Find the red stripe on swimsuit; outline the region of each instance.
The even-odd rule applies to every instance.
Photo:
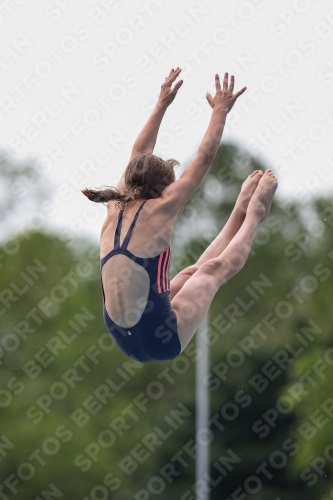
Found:
[[[168,287],[168,282],[167,269],[167,265],[169,258],[169,248],[166,252],[165,260],[164,264],[163,281],[163,291],[166,291]]]
[[[163,259],[163,255],[165,254],[161,254],[159,259],[158,266],[158,274],[157,278],[158,292],[160,293],[162,292],[160,283],[161,269],[161,264]]]
[[[161,293],[166,291],[169,289],[168,284],[168,276],[169,264],[171,255],[170,248],[169,248],[159,256],[158,267],[157,278],[157,282],[158,292]]]

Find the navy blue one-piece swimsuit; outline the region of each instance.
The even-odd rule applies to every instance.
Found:
[[[124,255],[145,269],[149,275],[150,283],[149,295],[145,309],[139,321],[133,326],[129,328],[124,328],[118,325],[111,319],[106,310],[104,289],[102,284],[104,321],[109,332],[120,349],[131,359],[141,362],[146,362],[172,359],[179,355],[181,348],[177,330],[177,316],[171,307],[170,298],[170,286],[169,269],[171,253],[171,246],[163,253],[151,258],[140,258],[131,253],[127,248],[132,231],[141,210],[146,200],[140,206],[134,218],[123,242],[120,247],[120,238],[123,210],[120,211],[114,239],[114,249],[101,259],[100,264],[101,271],[105,263],[116,254]]]

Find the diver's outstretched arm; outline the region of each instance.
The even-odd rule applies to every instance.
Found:
[[[161,85],[161,89],[158,101],[147,122],[138,136],[133,146],[131,157],[131,159],[140,154],[152,154],[154,149],[160,125],[164,115],[168,107],[173,101],[177,93],[183,82],[182,79],[178,81],[173,88],[171,87],[173,83],[179,75],[181,71],[180,67],[175,70],[171,70],[169,75],[165,78],[165,82]]]
[[[179,179],[166,187],[162,193],[161,197],[170,208],[171,211],[179,211],[182,206],[194,195],[215,157],[220,143],[226,120],[227,114],[232,108],[236,100],[246,89],[246,86],[234,94],[234,78],[233,74],[228,85],[228,73],[224,73],[224,77],[222,90],[218,74],[215,75],[215,80],[216,94],[214,98],[207,92],[206,97],[213,111],[207,130],[202,140],[195,158],[186,169]]]
[[[172,69],[162,85],[158,100],[147,122],[139,134],[133,146],[131,154],[130,161],[137,156],[141,154],[153,154],[154,149],[160,125],[168,107],[173,101],[177,93],[183,82],[182,79],[178,81],[172,89],[172,85],[179,75],[181,71],[180,67],[175,69]],[[116,187],[121,191],[125,188],[125,171],[121,179]]]

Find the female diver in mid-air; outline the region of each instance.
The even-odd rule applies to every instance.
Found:
[[[195,157],[177,181],[175,177],[174,166],[179,164],[175,159],[164,160],[153,154],[159,127],[165,112],[174,99],[183,82],[180,80],[171,88],[182,69],[172,70],[162,85],[158,101],[150,117],[134,144],[129,162],[116,188],[97,190],[86,189],[82,191],[91,201],[107,203],[108,212],[101,233],[101,274],[105,325],[119,347],[128,357],[141,362],[173,359],[185,349],[206,314],[214,296],[220,287],[243,267],[249,255],[257,227],[268,215],[278,181],[271,170],[254,172],[245,180],[230,217],[223,229],[194,265],[187,267],[170,281],[169,276],[172,231],[178,212],[193,196],[214,159],[219,146],[227,115],[240,95],[245,91],[246,87],[234,94],[234,76],[228,84],[228,73],[224,74],[222,90],[218,74],[215,78],[216,96],[207,93],[206,97],[213,110],[209,125]]]

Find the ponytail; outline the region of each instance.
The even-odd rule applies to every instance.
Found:
[[[115,202],[115,207],[124,210],[125,206],[133,204],[134,202],[142,196],[141,192],[141,188],[137,187],[132,188],[122,193],[116,188],[111,187],[104,189],[85,189],[81,191],[89,200],[98,203],[106,203],[110,201]]]
[[[116,187],[107,187],[104,189],[85,189],[81,191],[89,200],[100,203],[114,202],[116,208],[123,210],[126,206],[134,203],[139,199],[150,199],[160,197],[163,190],[175,180],[174,166],[179,165],[178,161],[174,159],[165,160],[154,155],[141,154],[134,158],[126,167],[124,180],[127,187],[122,193]]]

